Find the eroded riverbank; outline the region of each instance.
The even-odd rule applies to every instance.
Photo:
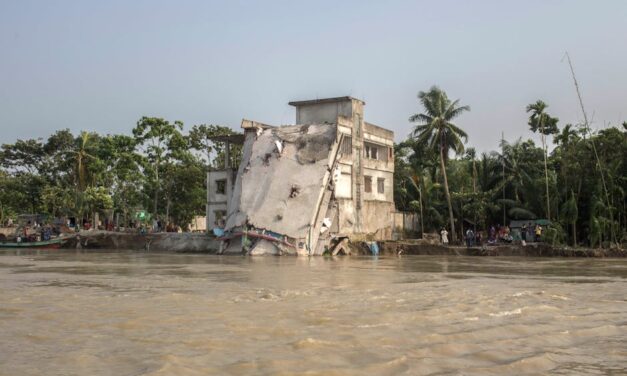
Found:
[[[627,257],[627,250],[621,249],[601,249],[554,247],[544,243],[531,243],[524,247],[520,245],[503,245],[476,247],[446,246],[429,244],[419,241],[402,240],[398,241],[384,241],[379,243],[381,253],[385,255],[429,255],[452,256],[507,256],[530,257],[592,257],[596,258],[609,257]],[[143,234],[123,232],[91,231],[80,232],[76,241],[68,243],[68,248],[77,248],[77,241],[82,249],[107,249],[164,252],[200,253],[216,254],[220,246],[219,241],[204,234],[194,233],[163,233]],[[349,249],[353,255],[371,255],[371,250],[362,242],[355,242],[350,244]]]

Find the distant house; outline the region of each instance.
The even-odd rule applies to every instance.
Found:
[[[332,98],[290,102],[296,109],[296,124],[277,127],[249,120],[241,121],[244,134],[225,139],[227,145],[233,142],[243,143],[241,163],[237,169],[227,165],[225,169],[208,173],[207,227],[212,229],[222,221],[225,231],[225,250],[234,252],[320,254],[344,237],[366,237],[373,240],[391,239],[394,208],[393,189],[394,157],[394,135],[392,131],[364,121],[363,110],[365,102],[351,97]]]

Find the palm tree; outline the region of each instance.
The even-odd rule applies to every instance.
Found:
[[[525,149],[525,145],[521,138],[518,138],[515,142],[511,143],[504,140],[500,143],[503,151],[501,156],[502,162],[508,177],[504,177],[501,189],[508,186],[513,189],[514,199],[517,202],[527,201],[529,200],[521,200],[521,192],[524,188],[532,185],[532,178],[528,173],[528,166],[525,166],[524,155],[527,151]],[[523,193],[523,198],[526,198]]]
[[[428,92],[420,91],[418,94],[418,98],[425,110],[425,113],[419,113],[410,117],[408,121],[418,123],[414,128],[412,134],[415,139],[420,143],[425,143],[429,148],[435,152],[439,152],[440,160],[440,167],[443,178],[449,213],[449,220],[451,228],[452,241],[456,241],[456,235],[451,198],[446,171],[446,164],[450,149],[459,154],[464,152],[464,146],[462,140],[467,141],[468,136],[463,130],[454,125],[451,121],[466,111],[470,111],[470,106],[459,106],[459,100],[450,101],[446,93],[436,86],[432,86]]]
[[[526,111],[527,113],[532,112],[528,124],[530,125],[530,129],[534,132],[540,132],[544,155],[545,182],[546,190],[547,219],[551,220],[549,191],[546,141],[546,136],[552,134],[558,133],[557,123],[559,119],[550,116],[545,111],[548,106],[545,102],[539,100],[534,103],[527,106]]]
[[[87,172],[86,163],[88,159],[95,159],[95,157],[87,152],[88,148],[90,144],[90,140],[91,134],[82,130],[78,143],[77,150],[74,152],[75,156],[76,164],[77,182],[79,191],[84,191],[86,187],[86,178]]]

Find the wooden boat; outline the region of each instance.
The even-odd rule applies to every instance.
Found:
[[[53,238],[49,240],[41,241],[19,242],[10,242],[0,241],[0,248],[28,248],[51,249],[57,249],[62,247],[66,242],[73,237],[63,237]]]

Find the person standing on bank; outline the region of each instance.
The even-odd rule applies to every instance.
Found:
[[[541,226],[537,224],[535,228],[535,240],[536,242],[540,242],[541,240],[542,232],[542,228]]]
[[[466,244],[469,249],[473,244],[474,236],[474,232],[469,228],[466,232]]]
[[[446,228],[442,228],[441,233],[442,244],[446,246],[447,245],[449,244],[448,236],[448,232],[447,232]]]

